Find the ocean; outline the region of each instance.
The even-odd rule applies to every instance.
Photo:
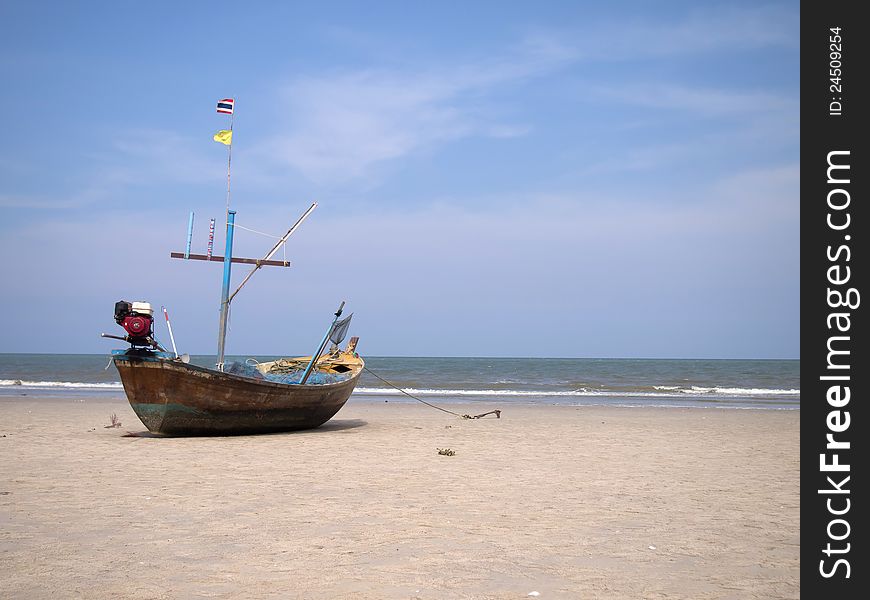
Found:
[[[800,360],[763,360],[524,358],[449,358],[365,357],[368,369],[377,376],[364,372],[350,402],[416,402],[382,381],[379,377],[417,397],[434,404],[485,402],[499,404],[611,405],[628,406],[728,408],[735,409],[800,409]],[[0,354],[0,399],[25,396],[82,398],[95,395],[125,397],[117,372],[110,364],[108,355],[58,354]],[[213,367],[213,356],[192,356],[192,363]],[[272,360],[279,357],[259,356],[258,361]],[[247,355],[227,359],[245,361]]]

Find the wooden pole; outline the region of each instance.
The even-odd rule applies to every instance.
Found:
[[[270,266],[291,267],[291,261],[267,260],[235,257],[231,257],[232,262],[238,264],[245,264],[265,266]],[[180,252],[171,252],[169,257],[174,258],[215,262],[224,262],[224,257],[215,255],[191,254],[187,256]]]

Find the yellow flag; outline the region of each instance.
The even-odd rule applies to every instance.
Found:
[[[213,137],[214,141],[221,143],[225,145],[231,145],[232,141],[232,130],[219,130]]]

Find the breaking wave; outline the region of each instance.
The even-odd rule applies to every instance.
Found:
[[[608,390],[583,388],[575,390],[558,390],[462,389],[403,388],[408,394],[426,396],[485,396],[502,397],[506,396],[525,397],[641,397],[677,398],[686,396],[727,397],[771,397],[792,396],[799,397],[800,389],[727,388],[712,387],[704,388],[693,386],[689,388],[682,388],[675,386],[654,386],[655,391],[641,390]],[[356,387],[355,394],[400,395],[398,390],[389,388]]]
[[[120,382],[97,383],[85,382],[45,381],[32,381],[22,380],[0,379],[0,387],[18,387],[30,389],[36,388],[41,389],[49,388],[54,389],[66,389],[85,390],[89,389],[100,390],[120,390],[124,388]]]

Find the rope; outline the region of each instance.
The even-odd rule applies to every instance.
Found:
[[[477,419],[489,414],[496,414],[496,418],[500,418],[500,410],[495,410],[479,415],[472,416],[467,414],[460,414],[435,405],[413,395],[376,374],[367,367],[364,366],[364,370],[379,380],[409,397],[431,407],[446,413],[451,414],[464,419]]]
[[[281,239],[281,237],[266,233],[242,226],[238,224],[234,224],[234,227],[247,231],[268,237],[275,239]]]
[[[275,239],[282,239],[281,237],[266,233],[262,232],[249,228],[236,224],[234,224],[234,227],[267,237]],[[284,261],[286,264],[286,241],[282,246]]]

